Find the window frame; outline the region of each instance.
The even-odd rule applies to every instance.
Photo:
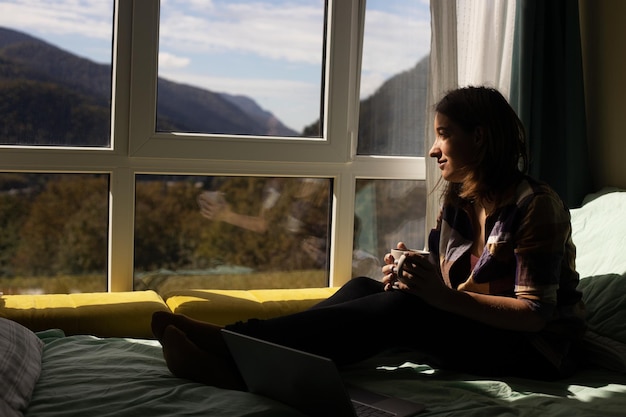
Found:
[[[266,176],[321,177],[333,179],[333,190],[330,265],[330,286],[339,286],[351,277],[352,241],[356,179],[393,179],[426,180],[425,157],[358,156],[355,151],[358,132],[360,64],[365,8],[365,0],[329,0],[326,38],[323,131],[322,138],[291,138],[155,133],[159,8],[159,0],[114,0],[112,83],[112,135],[110,148],[78,148],[1,146],[0,172],[31,172],[104,173],[110,176],[109,204],[108,291],[133,291],[134,187],[136,174],[241,175]]]

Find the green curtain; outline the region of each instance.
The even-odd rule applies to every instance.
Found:
[[[578,5],[578,0],[518,0],[517,4],[510,100],[527,129],[530,161],[530,174],[536,178],[548,182],[560,195],[570,208],[580,206],[584,196],[593,190],[587,142],[583,74]]]

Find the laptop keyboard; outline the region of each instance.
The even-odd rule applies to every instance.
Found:
[[[357,417],[392,417],[396,414],[372,407],[368,405],[353,401],[352,403],[354,407]]]

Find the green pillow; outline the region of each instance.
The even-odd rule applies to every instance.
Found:
[[[619,372],[626,373],[626,275],[608,274],[582,279],[578,287],[583,293],[583,299],[586,305],[588,325],[589,329],[585,335],[584,346],[587,357],[591,363]]]

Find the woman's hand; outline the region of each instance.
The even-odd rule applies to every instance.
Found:
[[[200,212],[202,216],[210,220],[223,221],[232,210],[231,210],[229,205],[225,203],[207,201],[203,201],[200,207]]]
[[[442,298],[449,289],[443,282],[437,273],[435,268],[429,261],[427,256],[408,252],[404,261],[402,269],[402,276],[398,276],[397,288],[407,291],[424,299],[431,304],[436,305],[438,300]]]
[[[382,268],[383,275],[382,282],[386,284],[385,286],[385,290],[390,290],[398,287],[398,282],[396,273],[395,269],[396,269],[397,262],[391,253],[387,253],[384,257],[385,264]],[[407,246],[402,242],[397,243],[397,249],[408,250]]]
[[[409,292],[422,298],[430,304],[437,305],[445,296],[449,289],[443,282],[439,276],[434,265],[431,264],[426,255],[410,252],[401,241],[396,248],[406,250],[401,277],[397,276],[397,261],[391,254],[387,254],[384,259],[386,264],[383,268],[383,281],[386,285],[385,289],[388,290],[394,288]]]

